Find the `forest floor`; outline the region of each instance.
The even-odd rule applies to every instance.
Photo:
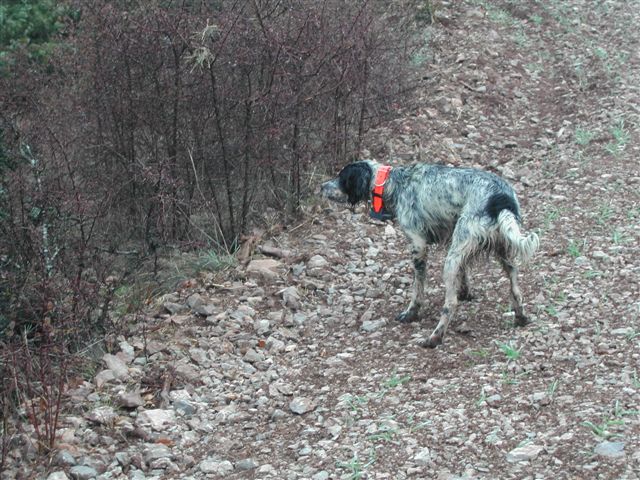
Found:
[[[469,0],[441,3],[436,23],[427,29],[429,49],[424,52],[424,80],[414,107],[395,121],[369,133],[367,145],[371,157],[395,165],[416,161],[476,167],[499,173],[514,185],[522,204],[524,231],[538,231],[542,244],[533,261],[521,269],[521,286],[532,324],[518,329],[508,311],[508,283],[496,263],[479,263],[471,273],[475,300],[463,304],[443,345],[434,350],[419,348],[414,341],[432,330],[443,302],[443,252],[435,249],[428,263],[427,304],[418,323],[398,324],[393,318],[408,302],[412,277],[410,257],[403,234],[393,225],[370,221],[364,208],[354,211],[323,203],[310,206],[300,224],[256,245],[274,249],[282,259],[253,257],[248,266],[201,278],[158,300],[158,306],[104,357],[106,369],[68,392],[73,413],[62,417],[58,452],[44,469],[22,461],[5,471],[6,478],[76,478],[377,479],[640,479],[640,20],[640,2],[623,0],[530,2]]]

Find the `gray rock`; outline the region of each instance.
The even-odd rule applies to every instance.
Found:
[[[413,459],[416,464],[420,466],[426,466],[430,464],[431,462],[431,454],[429,449],[425,447],[426,448],[423,448],[414,455]]]
[[[623,442],[615,442],[605,441],[600,443],[595,447],[594,452],[598,455],[603,456],[609,458],[620,458],[625,457],[625,451],[624,453],[625,443]]]
[[[329,263],[323,256],[319,255],[313,255],[315,256],[311,257],[307,263],[307,268],[309,269],[318,268],[322,268],[326,267]]]
[[[547,393],[548,392],[534,392],[530,397],[531,402],[534,403],[538,404],[542,406],[548,405],[551,403],[551,399]]]
[[[624,327],[620,328],[614,329],[611,332],[612,335],[617,336],[627,336],[632,335],[636,332],[635,331],[633,327]]]
[[[305,314],[298,312],[293,315],[293,324],[299,326],[303,326],[306,322],[308,320],[308,316]]]
[[[247,471],[255,469],[259,466],[253,458],[248,458],[246,459],[240,460],[240,461],[236,463],[236,469],[243,471]]]
[[[255,278],[263,278],[268,280],[272,280],[278,277],[282,263],[273,259],[254,259],[248,265],[246,270],[248,275]]]
[[[367,320],[363,321],[361,326],[361,330],[365,332],[370,333],[374,332],[380,329],[386,325],[386,321],[382,319],[378,320]]]
[[[285,412],[283,410],[279,409],[275,409],[272,413],[271,415],[271,419],[277,421],[282,419],[286,417],[287,416]]]
[[[271,336],[266,340],[266,344],[265,345],[268,351],[276,353],[282,351],[285,349],[286,345],[283,341],[278,339]]]
[[[203,305],[198,305],[192,308],[192,310],[195,314],[203,316],[210,316],[215,314],[218,310],[217,306],[212,304],[201,304]]]
[[[136,420],[136,424],[143,426],[150,426],[153,430],[162,431],[175,424],[176,420],[175,413],[173,410],[156,409],[146,410],[139,414]]]
[[[258,475],[269,476],[273,476],[277,475],[277,470],[270,464],[266,464],[261,466],[260,466],[257,471]]]
[[[54,463],[59,466],[72,466],[78,464],[75,458],[69,451],[65,450],[61,450],[56,454],[54,459]]]
[[[174,409],[179,413],[184,416],[190,416],[194,415],[197,411],[197,407],[190,402],[182,399],[177,399],[173,404]]]
[[[609,255],[604,252],[600,250],[599,250],[592,252],[591,257],[598,260],[603,260],[607,261],[611,259]]]
[[[384,236],[392,238],[397,236],[396,230],[394,228],[391,224],[386,224],[384,231]]]
[[[293,309],[297,309],[300,308],[300,294],[295,286],[291,286],[279,292],[282,294],[282,297],[285,305]]]
[[[316,473],[311,477],[312,479],[313,480],[328,480],[330,477],[328,472],[324,470],[323,470]]]
[[[126,364],[118,357],[114,355],[109,354],[105,354],[102,358],[106,365],[108,369],[112,371],[116,379],[125,379],[129,378],[129,370]]]
[[[164,309],[168,312],[173,315],[177,315],[182,314],[188,312],[189,308],[188,306],[183,304],[171,302],[168,301],[163,304]]]
[[[249,363],[254,363],[264,361],[264,355],[261,353],[251,348],[251,349],[248,350],[244,356],[244,361],[248,362]]]
[[[199,464],[199,468],[201,472],[206,474],[227,475],[233,472],[234,468],[231,462],[227,461],[220,461],[212,459],[205,459]]]
[[[86,466],[73,466],[69,471],[71,478],[75,480],[89,480],[95,478],[99,473],[93,468]]]
[[[117,462],[121,467],[126,468],[130,465],[132,460],[130,454],[126,452],[117,452],[114,456],[114,457]]]
[[[145,404],[144,400],[138,391],[130,392],[120,392],[117,397],[117,404],[126,408],[136,408]]]
[[[301,415],[308,412],[313,411],[316,407],[316,406],[312,399],[305,397],[296,397],[289,403],[289,408],[293,413]]]
[[[193,309],[206,303],[205,302],[205,301],[201,295],[197,293],[194,293],[187,298],[186,302],[187,306]]]
[[[203,366],[209,364],[209,359],[208,355],[206,351],[200,348],[190,348],[189,351],[189,355],[191,359],[199,365]]]
[[[180,363],[175,369],[176,373],[185,379],[190,382],[197,382],[201,379],[201,375],[200,371],[191,364],[187,363]]]
[[[527,444],[527,445],[520,447],[514,449],[507,454],[507,461],[514,463],[522,461],[529,461],[535,459],[544,449],[543,447],[538,445],[532,444]]]
[[[163,444],[158,443],[156,444],[147,444],[143,452],[145,462],[149,463],[155,460],[165,458],[170,459],[175,458],[170,448]]]
[[[98,407],[92,410],[85,415],[85,418],[94,423],[102,425],[112,425],[118,417],[118,415],[115,411],[113,407],[107,406],[101,406],[103,407]]]
[[[94,382],[99,389],[107,383],[114,381],[116,377],[112,370],[106,369],[99,372],[95,377]]]
[[[247,305],[240,305],[237,310],[231,313],[230,317],[235,320],[242,321],[249,320],[253,321],[253,318],[256,314],[255,310],[251,307]]]
[[[121,341],[119,344],[121,350],[119,353],[120,358],[127,363],[131,363],[135,357],[134,347],[130,345],[127,341]]]
[[[583,256],[578,256],[580,257],[575,258],[574,262],[576,266],[586,266],[590,264],[589,260],[587,257]]]
[[[64,471],[55,471],[57,472],[52,472],[47,478],[47,480],[69,480],[69,478]]]
[[[271,328],[270,321],[266,319],[259,319],[261,320],[256,320],[254,323],[254,329],[258,335],[263,335],[267,334],[270,330]]]

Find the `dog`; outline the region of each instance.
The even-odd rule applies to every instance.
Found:
[[[499,176],[482,170],[422,164],[390,168],[369,159],[352,163],[343,168],[337,177],[322,184],[321,195],[332,201],[354,205],[371,200],[375,210],[371,215],[380,218],[394,218],[411,242],[414,276],[411,300],[407,308],[395,318],[402,323],[417,320],[419,310],[423,302],[427,252],[428,245],[439,244],[448,246],[443,273],[445,288],[445,299],[439,322],[429,337],[418,340],[420,346],[433,348],[441,344],[458,306],[458,300],[471,300],[468,272],[471,262],[483,253],[494,254],[510,281],[510,302],[514,312],[516,325],[524,327],[529,321],[524,312],[521,292],[518,284],[516,263],[529,261],[539,246],[539,237],[534,233],[524,235],[521,231],[520,207],[513,188]]]

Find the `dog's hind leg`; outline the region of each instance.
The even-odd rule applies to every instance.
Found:
[[[515,314],[515,324],[518,326],[523,326],[530,322],[524,313],[522,302],[522,297],[517,278],[518,270],[516,266],[514,266],[512,261],[503,257],[499,257],[498,259],[503,269],[507,275],[510,281],[510,299],[511,305]]]
[[[424,289],[426,273],[426,264],[427,250],[426,243],[421,236],[414,234],[407,234],[413,243],[412,250],[412,257],[414,273],[413,290],[410,304],[404,311],[397,315],[396,320],[403,323],[411,322],[416,320],[418,315],[419,310],[423,302],[424,294]]]
[[[474,296],[471,291],[468,273],[468,267],[460,269],[459,289],[457,294],[458,300],[463,301],[470,301],[474,299]]]

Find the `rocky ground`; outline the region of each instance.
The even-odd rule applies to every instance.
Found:
[[[433,328],[443,301],[441,250],[432,254],[423,321],[403,326],[392,320],[410,298],[411,270],[405,239],[394,226],[369,220],[364,209],[352,211],[321,204],[310,206],[302,222],[275,238],[262,239],[249,265],[189,282],[178,291],[158,299],[156,307],[103,358],[103,369],[68,392],[70,412],[61,419],[59,450],[46,467],[25,461],[29,447],[15,448],[6,478],[195,479],[405,479],[640,479],[640,198],[639,137],[640,59],[638,1],[440,1],[439,22],[427,30],[430,49],[424,53],[425,80],[415,109],[369,135],[371,156],[397,164],[415,160],[478,167],[498,172],[514,184],[523,205],[525,230],[538,230],[542,245],[533,262],[522,269],[521,282],[532,325],[515,329],[508,308],[508,283],[495,263],[479,264],[472,273],[475,300],[462,305],[457,320],[443,346],[429,351],[412,343]]]

